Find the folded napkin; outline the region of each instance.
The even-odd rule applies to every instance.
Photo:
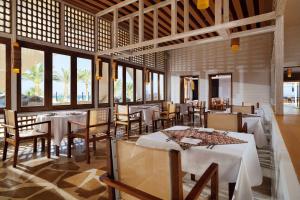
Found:
[[[183,137],[180,141],[180,142],[189,144],[196,145],[202,142],[202,140],[201,139],[197,139],[185,137]]]

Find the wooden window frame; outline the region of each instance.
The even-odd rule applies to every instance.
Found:
[[[111,61],[110,59],[102,57],[100,57],[102,63],[103,62],[108,63],[108,77],[109,75],[108,80],[108,103],[99,103],[99,93],[100,85],[98,80],[97,83],[98,89],[97,93],[98,97],[97,99],[98,99],[97,105],[98,103],[98,107],[109,107],[110,105],[111,96],[111,92],[110,91],[112,86],[111,85],[112,72]],[[96,69],[95,70],[96,72]],[[94,75],[95,77],[95,74]]]
[[[158,100],[153,100],[153,75],[151,75],[151,99],[150,101],[146,101],[146,103],[160,103],[164,101],[165,101],[166,92],[165,85],[166,87],[165,80],[165,73],[158,70],[150,69],[149,68],[150,73],[157,73],[158,75]],[[161,91],[160,82],[160,74],[163,74],[164,76],[164,84],[163,88],[164,92],[164,100],[160,100],[160,89]]]
[[[1,38],[0,36],[0,42],[1,44],[5,44],[6,48],[6,104],[5,108],[0,108],[0,113],[3,113],[4,111],[4,109],[10,109],[11,107],[11,40],[6,38]]]
[[[85,54],[72,51],[64,50],[46,46],[34,44],[27,42],[19,41],[20,47],[28,48],[37,50],[44,51],[44,61],[45,61],[44,65],[45,69],[44,78],[44,106],[28,107],[21,107],[21,72],[17,76],[17,108],[19,112],[24,112],[45,111],[58,110],[81,109],[86,109],[94,107],[94,94],[95,96],[94,88],[95,68],[94,57],[90,55]],[[71,105],[53,105],[52,102],[52,63],[52,53],[62,54],[63,55],[67,55],[71,57],[71,89],[70,87],[71,93]],[[92,63],[92,77],[91,84],[92,100],[91,104],[77,104],[77,57],[91,59]],[[20,57],[20,63],[21,61],[21,55],[17,55]]]

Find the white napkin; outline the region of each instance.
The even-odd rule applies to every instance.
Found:
[[[197,139],[191,138],[183,137],[180,142],[185,143],[196,145],[200,143],[201,142],[203,141],[201,139]]]
[[[212,128],[200,128],[197,130],[205,132],[210,132],[211,133],[215,130]]]

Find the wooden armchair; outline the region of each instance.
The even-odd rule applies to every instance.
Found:
[[[188,115],[191,120],[192,117],[192,121],[194,124],[195,120],[195,116],[197,116],[198,114],[200,122],[200,126],[204,125],[203,124],[202,120],[202,116],[204,116],[205,108],[206,110],[206,102],[204,101],[197,101],[199,102],[195,105],[192,105],[188,107]]]
[[[45,148],[44,144],[45,138],[47,141],[47,157],[50,158],[51,156],[51,121],[47,121],[35,123],[27,123],[28,121],[32,121],[32,119],[24,120],[18,120],[17,116],[17,112],[12,110],[6,110],[5,108],[4,113],[4,124],[0,124],[4,127],[4,145],[3,156],[2,160],[5,161],[7,156],[7,151],[9,143],[10,144],[14,146],[14,154],[13,167],[16,167],[18,155],[19,146],[21,142],[28,140],[33,140],[34,142],[34,147],[33,151],[36,152],[37,150],[37,140],[38,138],[42,138],[42,150],[46,149]],[[46,132],[40,132],[36,130],[34,130],[34,126],[36,125],[40,125],[41,124],[48,124],[48,131]],[[26,128],[31,127],[31,130]],[[28,129],[26,130],[23,129]]]
[[[231,112],[234,113],[250,114],[254,114],[255,112],[255,107],[254,105],[248,106],[244,106],[232,105],[231,108]]]
[[[163,112],[168,110],[168,108],[169,104],[173,104],[173,102],[171,101],[163,101],[162,104],[161,111]]]
[[[134,123],[139,123],[139,134],[143,133],[142,132],[142,113],[141,111],[132,113],[129,112],[129,106],[127,105],[120,105],[116,104],[115,107],[115,114],[114,112],[115,118],[115,126],[114,135],[116,135],[118,125],[123,125],[125,126],[127,138],[129,138],[129,133],[131,129],[131,125]]]
[[[95,153],[96,149],[96,141],[106,139],[110,134],[110,109],[108,108],[100,108],[102,109],[97,109],[87,110],[86,124],[74,121],[68,121],[68,157],[71,158],[71,144],[73,143],[73,139],[76,138],[80,138],[85,140],[85,150],[87,163],[90,163],[90,154],[89,145],[92,141],[93,145],[93,149]],[[72,131],[72,125],[75,125],[80,127],[81,128],[77,131]]]
[[[174,126],[176,123],[176,105],[174,104],[169,104],[168,107],[167,111],[164,111],[160,113],[160,119],[162,123],[163,128],[165,128],[165,124],[166,122],[169,123],[171,122]]]
[[[213,128],[217,130],[221,130],[237,132],[242,132],[247,133],[247,123],[242,124],[242,113],[233,114],[225,113],[215,113],[205,112],[204,115],[204,127],[207,128]]]
[[[112,150],[108,150],[109,155],[108,160],[108,173],[101,176],[100,180],[108,186],[109,195],[109,199],[116,199],[114,191],[116,189],[120,191],[120,199],[141,199],[145,200],[172,199],[176,199],[180,200],[185,199],[198,199],[202,191],[211,179],[211,192],[210,199],[214,200],[218,199],[218,165],[214,163],[211,164],[190,191],[184,191],[183,182],[182,180],[183,174],[181,167],[181,161],[180,152],[175,150],[166,150],[154,149],[135,145],[135,143],[126,141],[117,141],[115,146],[116,150],[116,156],[112,156]],[[107,143],[108,149],[112,143],[108,138]],[[112,170],[117,168],[117,170]]]

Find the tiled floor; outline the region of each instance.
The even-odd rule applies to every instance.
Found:
[[[99,176],[105,172],[106,168],[106,161],[105,142],[97,142],[97,146],[96,155],[91,155],[91,164],[86,164],[84,153],[83,144],[80,140],[75,141],[75,147],[72,154],[74,158],[68,159],[66,157],[66,142],[64,139],[60,157],[56,157],[53,150],[51,159],[47,159],[43,153],[32,154],[32,144],[23,144],[20,149],[19,154],[19,161],[16,169],[12,167],[12,148],[9,149],[8,160],[0,165],[0,199],[15,199],[38,200],[54,200],[69,199],[67,200],[83,199],[94,200],[107,199],[106,187],[99,180]],[[265,177],[262,186],[254,188],[256,199],[270,199],[271,187],[270,178]],[[2,158],[2,146],[0,152]],[[221,199],[226,199],[227,195],[225,192],[225,198]],[[193,183],[188,184],[193,185]]]

